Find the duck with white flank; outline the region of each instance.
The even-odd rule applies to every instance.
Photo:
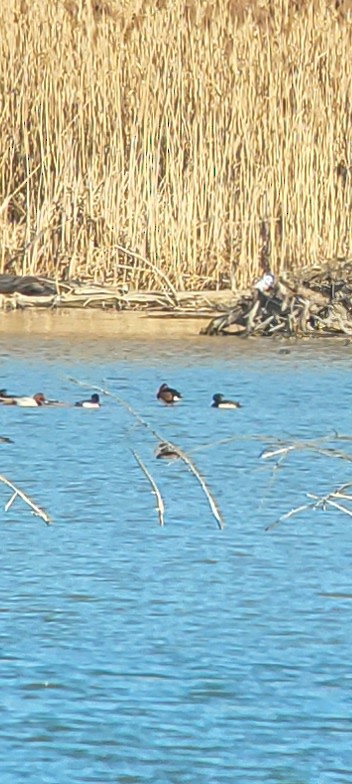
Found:
[[[213,395],[213,401],[211,405],[213,407],[221,409],[236,409],[242,407],[240,403],[236,401],[225,399],[223,394],[217,393]]]
[[[182,399],[182,394],[175,389],[171,388],[164,382],[160,387],[156,395],[157,399],[167,405],[171,405],[178,401]]]
[[[96,409],[101,407],[99,395],[96,392],[91,395],[91,398],[87,400],[83,400],[75,403],[75,407],[81,407],[83,408]]]
[[[0,405],[14,405],[22,407],[35,407],[47,405],[47,401],[43,393],[37,393],[32,396],[19,396],[7,395],[6,390],[0,390]]]

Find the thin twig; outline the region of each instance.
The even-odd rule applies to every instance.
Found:
[[[340,511],[352,517],[352,511],[330,499],[327,499],[326,503],[334,507]]]
[[[263,459],[270,459],[279,455],[286,454],[293,451],[306,450],[313,451],[324,456],[327,456],[345,460],[348,462],[352,462],[352,456],[345,452],[343,452],[332,447],[328,447],[324,448],[318,445],[323,441],[332,440],[337,437],[323,437],[320,439],[316,439],[304,441],[299,441],[278,447],[274,449],[268,449],[263,451],[260,456]]]
[[[352,517],[352,511],[341,505],[332,500],[335,494],[333,493],[329,494],[326,496],[321,498],[312,493],[308,493],[307,496],[317,500],[319,505],[324,505],[328,504],[336,508],[346,514]]]
[[[157,499],[157,507],[159,522],[160,526],[164,526],[164,519],[165,507],[163,499],[158,487],[154,479],[135,450],[131,449],[131,451],[136,461],[139,465],[141,469],[149,481],[152,487],[152,491],[155,495]]]
[[[288,512],[283,514],[272,523],[265,527],[265,531],[269,531],[276,527],[282,522],[289,519],[295,515],[310,508],[315,508],[316,506],[315,502],[310,504],[305,504],[294,508]]]
[[[49,526],[52,522],[51,518],[45,510],[37,505],[26,493],[19,488],[11,481],[3,475],[0,475],[0,481],[12,489],[14,492],[12,496],[5,506],[5,511],[7,511],[13,504],[17,497],[20,497],[26,505],[27,504],[31,509],[33,514],[39,517]]]

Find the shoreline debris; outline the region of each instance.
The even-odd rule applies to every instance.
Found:
[[[234,305],[221,314],[215,316],[200,333],[205,335],[234,334],[241,336],[269,336],[279,335],[283,337],[330,336],[344,335],[352,338],[352,261],[346,261],[332,268],[328,263],[322,267],[313,267],[302,270],[296,277],[285,278],[281,275],[275,280],[271,273],[264,275],[262,279],[255,284],[251,293],[240,297]]]

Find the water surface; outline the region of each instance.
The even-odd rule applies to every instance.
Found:
[[[276,472],[258,456],[276,438],[307,439],[333,432],[350,433],[351,347],[342,343],[291,344],[286,355],[280,343],[234,341],[193,336],[107,334],[103,339],[90,330],[76,338],[29,329],[22,334],[11,329],[0,338],[1,386],[19,393],[43,391],[49,396],[75,402],[90,391],[73,385],[71,377],[107,388],[129,402],[149,426],[145,428],[111,398],[105,396],[101,410],[0,408],[0,432],[12,438],[14,445],[1,445],[2,471],[49,511],[55,522],[49,529],[17,500],[8,512],[1,514],[0,620],[2,720],[0,731],[0,767],[2,784],[75,784],[86,782],[226,784],[252,782],[291,784],[338,784],[351,781],[351,634],[352,630],[351,541],[349,518],[335,511],[308,511],[267,533],[264,528],[284,512],[306,500],[305,492],[323,493],[351,478],[349,464],[302,451],[288,458]],[[191,455],[215,496],[225,519],[225,530],[220,533],[201,488],[183,465],[154,459],[156,440],[151,430],[177,443]],[[136,449],[164,494],[166,526],[161,529],[148,482],[130,451]],[[154,393],[163,380],[183,391],[183,403],[171,409],[158,405]],[[208,406],[215,391],[241,400],[242,410],[216,412]],[[6,488],[0,486],[2,506],[10,496]]]

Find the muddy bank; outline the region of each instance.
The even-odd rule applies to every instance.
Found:
[[[209,316],[203,316],[176,318],[160,313],[160,314],[136,311],[126,311],[118,314],[104,311],[78,310],[59,311],[45,310],[25,310],[6,313],[0,311],[0,336],[30,335],[41,336],[46,339],[53,337],[72,337],[77,340],[83,340],[87,338],[109,338],[113,339],[126,338],[160,340],[174,338],[194,338],[205,328],[209,321]]]
[[[159,291],[129,291],[117,286],[105,286],[74,281],[59,283],[43,278],[0,275],[0,330],[4,332],[28,331],[64,335],[88,333],[92,335],[131,335],[138,337],[147,333],[151,336],[226,335],[286,338],[352,336],[352,261],[344,260],[335,265],[327,264],[303,269],[291,277],[276,276],[266,266],[261,277],[254,280],[251,289],[245,292],[227,290],[179,292],[170,287]]]
[[[139,337],[170,337],[198,335],[207,325],[212,317],[224,312],[234,304],[235,297],[231,290],[186,292],[166,291],[124,291],[122,287],[106,286],[78,282],[62,283],[58,284],[51,280],[32,276],[21,276],[0,275],[0,332],[10,334],[30,333],[61,336],[84,335],[107,337],[117,335]]]

